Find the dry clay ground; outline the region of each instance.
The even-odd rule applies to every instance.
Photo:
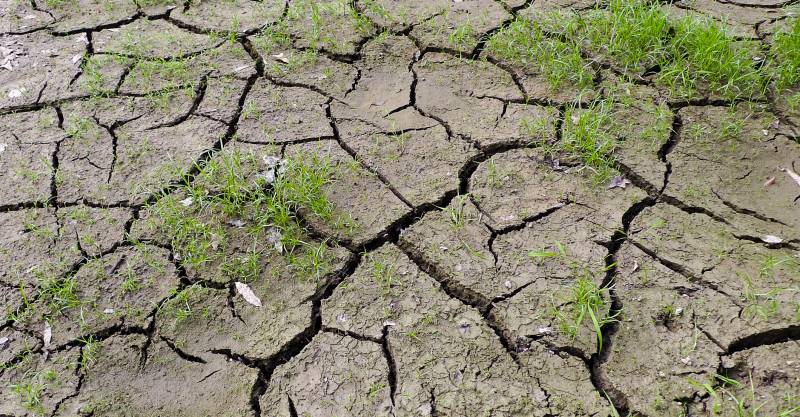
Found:
[[[800,114],[790,92],[741,99],[702,90],[684,97],[654,80],[659,68],[632,77],[602,56],[582,51],[590,78],[553,86],[538,68],[495,52],[491,39],[519,20],[555,10],[581,12],[595,5],[578,0],[308,2],[202,1],[176,5],[158,1],[7,0],[0,3],[0,128],[0,393],[0,416],[560,416],[797,415],[800,399],[800,185],[782,170],[800,158]],[[669,16],[698,15],[725,22],[735,39],[768,49],[777,30],[793,18],[786,0],[697,1],[662,6]],[[599,99],[611,104],[599,129],[615,137],[609,174],[559,151],[558,144],[574,136]]]

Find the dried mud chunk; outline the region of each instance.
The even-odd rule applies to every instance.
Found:
[[[791,167],[792,160],[800,151],[800,145],[784,136],[785,128],[773,115],[756,109],[751,110],[740,104],[733,113],[729,108],[703,106],[681,109],[680,115],[683,121],[679,141],[667,158],[672,165],[672,173],[664,193],[691,206],[697,206],[706,208],[753,235],[772,234],[786,239],[797,238],[800,227],[800,215],[792,198],[799,194],[797,184],[775,167]],[[777,178],[774,184],[765,187],[765,183],[770,176]]]
[[[138,6],[134,0],[120,0],[111,2],[103,0],[80,0],[48,2],[39,0],[39,6],[54,17],[55,23],[51,26],[55,32],[66,33],[71,33],[115,24],[129,20],[135,17],[138,12]]]
[[[499,298],[492,310],[492,315],[501,321],[518,342],[525,342],[530,339],[542,339],[551,346],[572,346],[581,350],[587,357],[596,350],[597,337],[587,315],[584,321],[577,322],[574,313],[579,311],[572,301],[578,292],[600,297],[604,300],[597,308],[598,321],[608,316],[610,304],[608,290],[602,287],[605,274],[605,259],[608,250],[599,243],[610,239],[612,232],[590,220],[595,210],[584,206],[569,205],[543,218],[530,223],[520,230],[498,236],[493,245],[493,250],[497,255],[497,271],[493,286],[486,290],[492,298]]]
[[[250,305],[236,290],[220,291],[194,285],[186,288],[157,312],[158,335],[171,340],[188,353],[200,356],[209,351],[226,352],[251,358],[270,358],[292,339],[308,330],[311,325],[312,303],[309,299],[315,292],[318,286],[313,281],[302,279],[291,272],[280,258],[275,256],[262,262],[258,279],[247,284],[262,303],[261,307]]]
[[[114,153],[114,140],[108,130],[101,126],[91,117],[71,116],[65,120],[65,129],[69,137],[62,142],[58,149],[58,159],[59,163],[56,181],[59,201],[68,202],[74,202],[91,195],[92,191],[107,185],[115,158]]]
[[[604,74],[604,86],[613,101],[613,105],[610,109],[610,124],[606,127],[617,141],[613,154],[617,162],[621,164],[626,175],[639,177],[652,187],[649,191],[659,191],[663,185],[667,167],[660,159],[661,148],[668,143],[672,134],[674,115],[666,103],[661,101],[659,93],[651,87],[620,82],[618,78]]]
[[[332,175],[330,182],[324,186],[324,192],[335,208],[333,216],[334,226],[314,217],[307,218],[314,228],[321,229],[332,235],[336,235],[337,239],[350,242],[356,247],[385,233],[388,227],[411,210],[374,174],[366,170],[340,147],[338,143],[332,140],[289,146],[284,152],[285,156],[307,159],[318,157],[330,164]]]
[[[508,142],[513,143],[531,139],[519,129],[524,120],[543,127],[536,135],[538,140],[546,140],[554,136],[554,115],[545,108],[536,106],[512,105],[508,109],[506,100],[522,100],[522,95],[514,83],[509,74],[487,62],[474,62],[462,60],[442,54],[429,54],[413,67],[419,81],[416,90],[416,104],[424,113],[443,120],[454,133],[476,143],[479,147]]]
[[[394,246],[385,246],[365,257],[356,272],[345,280],[322,305],[323,325],[346,330],[372,337],[380,337],[386,325],[389,349],[396,364],[397,373],[396,410],[399,415],[427,415],[434,408],[443,415],[465,414],[470,415],[546,415],[548,411],[546,404],[547,393],[541,389],[535,377],[518,368],[492,331],[484,322],[478,311],[443,293],[435,281],[420,270]],[[582,404],[586,398],[577,399],[566,393],[563,399]]]
[[[413,38],[417,39],[422,47],[443,48],[452,49],[461,53],[469,54],[477,47],[479,39],[483,34],[501,26],[502,23],[511,17],[499,2],[491,1],[480,1],[456,2],[439,0],[432,2],[436,7],[433,15],[414,26],[410,34]]]
[[[117,29],[103,30],[93,35],[93,44],[96,53],[122,54],[134,56],[170,59],[200,52],[214,47],[222,43],[222,39],[209,36],[196,34],[179,28],[163,20],[155,20],[141,19]]]
[[[24,360],[25,356],[39,348],[43,341],[9,326],[0,331],[0,366],[4,366],[4,370],[12,366],[15,361]],[[8,291],[4,287],[3,291]]]
[[[358,76],[358,70],[351,64],[331,59],[313,49],[298,50],[282,45],[277,45],[266,35],[253,37],[253,44],[259,55],[265,58],[265,72],[267,77],[281,84],[290,85],[300,85],[312,87],[331,96],[341,98],[351,88]]]
[[[331,137],[333,132],[325,113],[325,108],[327,100],[324,96],[308,89],[297,87],[280,87],[273,85],[268,80],[259,80],[253,87],[244,104],[241,117],[239,121],[237,133],[237,137],[248,142],[261,143],[279,143],[308,138]]]
[[[111,254],[90,260],[73,275],[68,277],[71,292],[69,298],[61,293],[50,293],[67,286],[50,281],[39,284],[43,295],[30,308],[30,318],[23,318],[24,326],[32,331],[40,331],[46,321],[52,325],[52,345],[59,346],[88,334],[94,334],[118,327],[146,328],[153,310],[179,285],[176,269],[168,260],[168,251],[155,247],[142,245],[138,247],[120,249]]]
[[[122,201],[133,203],[142,202],[153,192],[157,191],[171,181],[180,178],[180,173],[191,168],[193,163],[201,154],[214,146],[223,136],[227,130],[227,126],[219,122],[193,116],[178,125],[151,130],[138,131],[134,125],[127,125],[116,132],[117,138],[116,158],[113,171],[107,184],[100,184],[90,196],[93,200],[109,204]]]
[[[728,317],[713,316],[702,321],[698,320],[698,325],[718,343],[727,348],[749,335],[773,331],[796,322],[797,309],[800,304],[800,293],[798,289],[800,273],[800,263],[791,251],[786,249],[768,249],[764,245],[734,238],[735,230],[700,213],[689,214],[670,206],[660,204],[643,211],[632,223],[630,237],[634,243],[650,255],[658,257],[661,263],[681,272],[692,282],[726,296],[737,306]]]
[[[365,19],[353,8],[353,4],[343,0],[300,0],[289,3],[285,18],[283,22],[284,28],[294,40],[294,46],[300,49],[308,48],[328,51],[335,54],[344,54],[349,55],[356,54],[364,41],[375,33],[375,28],[369,21]]]
[[[416,130],[389,132],[377,131],[371,124],[355,121],[339,122],[341,138],[345,145],[353,150],[369,166],[377,171],[410,203],[415,206],[436,201],[444,194],[459,187],[459,171],[469,158],[477,153],[465,143],[448,137],[446,130],[440,126]]]
[[[142,95],[157,94],[163,90],[177,89],[183,87],[195,87],[204,76],[214,77],[229,76],[245,79],[254,73],[255,69],[251,58],[239,43],[226,42],[220,46],[196,55],[192,55],[179,59],[172,60],[154,59],[142,59],[134,61],[132,67],[120,89],[120,93]]]
[[[610,230],[619,227],[625,210],[634,202],[640,201],[645,195],[642,191],[630,185],[626,188],[609,190],[593,184],[591,180],[581,173],[571,173],[562,169],[557,170],[545,161],[543,152],[537,149],[518,149],[498,154],[481,163],[470,178],[470,193],[477,205],[485,215],[485,222],[496,229],[504,229],[518,225],[570,203],[590,206],[604,214],[597,221]]]
[[[123,78],[134,64],[134,60],[126,57],[111,55],[102,55],[94,54],[87,57],[82,61],[80,73],[72,84],[74,90],[80,95],[87,95],[91,97],[106,97],[115,95]]]
[[[14,286],[24,285],[26,287],[35,285],[38,279],[59,276],[68,271],[81,257],[76,244],[74,235],[63,231],[58,223],[54,210],[41,208],[0,213],[0,266],[0,280]],[[29,288],[25,290],[30,293],[33,289]]]
[[[729,411],[738,410],[734,401],[744,401],[747,410],[757,410],[764,415],[792,415],[800,406],[800,363],[797,359],[800,355],[800,346],[795,340],[771,345],[756,346],[750,349],[738,352],[722,357],[722,367],[726,372],[727,376],[739,382],[739,386],[728,386],[724,388],[729,395],[720,397],[723,410]],[[714,405],[709,400],[706,405]]]
[[[363,59],[358,63],[361,74],[358,82],[342,101],[333,101],[331,105],[332,113],[337,119],[354,118],[379,123],[387,116],[402,112],[403,107],[409,105],[413,75],[408,67],[417,51],[416,47],[407,37],[393,36],[374,40],[367,43],[362,50]],[[410,128],[403,123],[399,128]]]
[[[538,410],[530,415],[586,416],[590,415],[603,416],[614,416],[612,408],[605,396],[593,386],[590,372],[585,362],[580,358],[564,353],[555,353],[541,345],[535,343],[518,355],[525,371],[537,380],[543,391],[547,396],[547,402],[549,406],[547,410]]]
[[[317,335],[311,343],[297,356],[276,370],[271,379],[267,392],[260,398],[261,410],[271,416],[289,417],[290,415],[329,416],[384,416],[391,415],[392,402],[388,378],[389,370],[380,344],[373,342],[356,340],[349,337],[324,332]],[[292,414],[290,400],[296,414]]]
[[[456,197],[443,211],[432,211],[408,228],[402,231],[398,244],[406,251],[414,254],[451,282],[475,298],[478,303],[486,306],[496,294],[504,293],[509,290],[496,274],[495,258],[489,246],[491,232],[481,221],[481,214],[466,197]]]
[[[64,417],[85,414],[112,416],[177,416],[186,417],[200,415],[232,417],[250,415],[251,410],[249,402],[252,386],[257,377],[257,370],[226,359],[223,355],[205,354],[200,358],[183,359],[163,341],[154,341],[147,353],[147,361],[142,368],[140,363],[142,351],[146,344],[144,336],[134,335],[130,336],[114,336],[100,342],[97,360],[86,372],[80,393],[63,404],[56,415]]]
[[[0,194],[0,205],[7,206],[28,202],[42,202],[50,198],[53,172],[52,167],[52,160],[56,147],[56,142],[64,137],[65,133],[57,127],[57,116],[55,110],[47,108],[43,110],[8,114],[0,117],[0,184],[3,190]]]
[[[35,10],[33,2],[17,1],[19,2],[6,1],[2,7],[3,17],[0,21],[0,33],[4,33],[17,34],[27,32],[31,32],[43,28],[52,22],[54,18],[43,11]]]
[[[170,16],[181,24],[206,31],[223,33],[232,32],[250,32],[273,23],[280,18],[286,4],[285,0],[268,0],[261,2],[255,2],[244,0],[209,0],[205,1],[194,2],[186,8],[178,6]]]
[[[196,114],[212,118],[227,123],[231,123],[237,112],[239,101],[245,89],[246,81],[236,77],[230,76],[225,76],[221,77],[212,77],[207,80],[207,85],[203,99],[196,110]]]
[[[25,35],[10,35],[0,36],[0,45],[11,50],[15,57],[10,61],[13,71],[0,70],[0,83],[3,87],[0,91],[0,108],[28,105],[43,101],[48,101],[73,95],[69,90],[71,81],[80,71],[81,60],[86,51],[85,44],[86,34],[61,37],[50,36],[47,32],[41,31]]]
[[[626,398],[629,410],[646,415],[679,415],[684,406],[682,399],[705,394],[702,389],[689,383],[689,378],[700,381],[713,376],[717,372],[718,356],[724,352],[704,331],[707,323],[727,323],[741,311],[731,298],[703,286],[669,269],[631,244],[625,243],[617,254],[618,264],[615,291],[623,310],[619,318],[619,329],[614,335],[613,344],[601,369],[614,388]]]
[[[75,233],[82,250],[92,257],[98,256],[109,251],[123,240],[125,233],[125,226],[128,220],[132,218],[132,210],[125,208],[96,208],[85,206],[78,206],[59,210],[58,214],[60,222],[68,233]]]
[[[0,375],[0,384],[3,388],[0,392],[0,415],[27,416],[53,415],[60,403],[74,394],[81,383],[75,369],[80,365],[80,353],[78,348],[73,347],[60,352],[50,354],[46,360],[43,355],[29,352],[23,354],[15,364],[3,371]]]

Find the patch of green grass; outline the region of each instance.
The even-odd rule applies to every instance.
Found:
[[[467,203],[469,202],[469,194],[459,195],[454,198],[450,206],[441,209],[448,217],[453,227],[458,230],[463,228],[470,219],[465,211],[467,207]]]
[[[594,180],[597,184],[606,183],[615,173],[613,152],[617,145],[616,139],[612,134],[609,128],[613,124],[611,112],[611,103],[604,101],[594,102],[588,109],[582,109],[575,107],[568,108],[565,115],[562,140],[545,148],[548,152],[555,155],[564,154],[577,158],[588,169],[592,171]]]
[[[669,58],[661,63],[661,71],[657,79],[660,84],[668,86],[681,95],[692,96],[701,85],[707,85],[709,89],[730,98],[753,98],[763,93],[768,80],[759,69],[756,61],[753,44],[737,41],[726,29],[723,25],[710,18],[703,19],[688,17],[677,22],[674,26],[675,33],[668,44]]]
[[[774,36],[773,44],[771,50],[771,54],[775,62],[773,69],[773,76],[775,80],[776,89],[780,91],[795,86],[800,82],[800,18],[791,18],[787,20],[787,26],[778,31]]]
[[[615,321],[619,312],[610,316],[605,314],[610,288],[598,286],[595,282],[599,279],[589,266],[578,260],[572,258],[563,244],[555,242],[555,250],[549,249],[529,252],[528,256],[540,265],[550,259],[556,260],[570,269],[574,281],[568,295],[562,300],[552,300],[552,315],[559,323],[561,330],[572,338],[576,338],[581,328],[588,322],[597,337],[598,345],[598,351],[602,351],[603,345],[602,326]],[[605,272],[611,267],[605,267],[601,272]]]
[[[38,382],[34,379],[27,381],[18,383],[10,386],[11,390],[17,394],[23,407],[37,415],[44,415],[45,411],[43,405],[43,385]]]
[[[493,35],[487,42],[487,51],[501,59],[511,61],[525,68],[530,69],[542,75],[554,90],[568,84],[573,85],[582,89],[591,87],[594,76],[594,72],[589,64],[582,57],[578,39],[570,27],[566,27],[567,35],[562,37],[549,36],[545,31],[540,22],[523,17],[518,17],[504,28]]]
[[[285,257],[291,268],[304,278],[318,281],[331,271],[333,254],[325,242],[320,244],[310,241],[299,215],[316,218],[330,225],[336,230],[349,224],[345,215],[337,215],[334,207],[325,194],[324,187],[332,181],[333,167],[329,159],[316,156],[275,159],[270,166],[253,152],[244,153],[224,151],[201,167],[193,182],[184,184],[177,192],[162,198],[153,206],[153,226],[168,237],[183,266],[194,268],[219,268],[221,273],[233,280],[248,282],[255,280],[261,274],[261,263],[269,251]]]
[[[657,1],[641,1],[611,0],[603,10],[594,11],[582,22],[585,35],[592,48],[611,58],[618,63],[627,71],[635,71],[639,73],[652,66],[664,61],[667,57],[667,45],[670,27],[667,17]]]
[[[87,338],[81,338],[77,340],[81,343],[81,352],[79,365],[81,370],[88,370],[90,366],[96,363],[100,347],[100,342],[93,337],[95,336],[90,336]]]
[[[397,266],[389,260],[378,256],[372,255],[370,261],[372,276],[380,291],[382,297],[391,297],[394,293],[394,287],[397,282]]]

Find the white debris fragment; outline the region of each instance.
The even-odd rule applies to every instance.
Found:
[[[765,235],[762,239],[765,243],[772,244],[780,244],[784,240],[774,235]]]
[[[538,334],[542,335],[551,334],[553,333],[553,329],[550,327],[542,327],[537,329]]]
[[[275,55],[272,55],[272,57],[279,61],[283,63],[289,63],[289,59],[285,57],[283,52],[280,53]]]
[[[283,254],[282,234],[279,228],[272,227],[267,230],[267,241],[272,244],[274,248],[279,254]]]
[[[259,299],[248,285],[240,282],[235,282],[235,287],[237,291],[248,303],[257,307],[261,307],[262,305],[261,300]]]
[[[337,314],[336,321],[340,323],[346,323],[348,320],[348,318],[346,314],[342,313],[338,315]]]
[[[627,179],[621,176],[616,176],[611,179],[611,180],[608,185],[608,189],[620,188],[625,189],[627,185],[631,184],[631,182]]]
[[[510,280],[506,280],[504,283],[504,286],[509,290],[511,290],[513,287],[513,285],[511,281]]]
[[[10,340],[8,337],[3,337],[1,338],[0,339],[0,349],[2,349],[6,347]]]
[[[180,201],[180,204],[186,207],[191,206],[193,202],[193,198],[192,197],[188,197]]]
[[[43,347],[44,353],[43,360],[47,360],[49,353],[49,348],[51,343],[52,337],[52,329],[48,322],[45,322],[45,327],[43,333]]]
[[[240,219],[235,219],[225,222],[229,225],[234,227],[241,228],[245,226],[246,224],[246,222]]]
[[[83,55],[81,54],[75,54],[72,59],[72,63],[75,64],[79,62],[82,59]]]
[[[11,98],[18,98],[22,96],[24,91],[24,89],[11,89],[8,93],[8,97]]]
[[[5,150],[7,148],[7,144],[5,143],[0,143],[0,154],[2,154]]]
[[[787,168],[778,167],[778,171],[779,170],[786,173],[796,182],[799,187],[800,185],[800,175],[799,175],[791,169]]]
[[[397,325],[396,322],[389,320],[387,320],[383,322],[383,326],[385,327],[390,326],[395,326]]]
[[[103,313],[108,314],[112,314],[116,311],[112,308],[107,308],[103,310]]]

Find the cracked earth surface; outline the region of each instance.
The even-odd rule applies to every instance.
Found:
[[[0,46],[9,66],[0,70],[0,327],[0,416],[696,416],[715,415],[715,397],[702,383],[720,386],[719,374],[740,382],[727,390],[743,397],[753,392],[765,417],[800,403],[800,187],[774,167],[790,167],[800,154],[800,112],[781,95],[746,104],[709,95],[687,100],[675,99],[645,76],[626,84],[622,71],[600,59],[590,61],[594,79],[584,92],[568,85],[554,90],[537,70],[505,60],[487,47],[488,40],[518,17],[559,9],[585,10],[595,3],[581,0],[281,1],[212,0],[173,5],[168,1],[128,0],[20,1],[0,1]],[[294,214],[304,226],[304,239],[325,249],[327,266],[315,279],[301,279],[292,259],[266,237],[255,242],[264,253],[249,287],[262,303],[254,306],[240,295],[224,261],[187,265],[185,251],[158,227],[157,206],[165,201],[193,202],[181,184],[206,181],[202,167],[235,154],[258,155],[249,177],[268,169],[261,156],[328,160],[335,172],[322,191],[348,225],[345,229],[302,209]],[[597,185],[576,159],[554,159],[541,145],[562,141],[588,100],[623,96],[609,113],[620,138],[613,167],[632,183],[620,189]],[[727,21],[739,39],[769,45],[794,0],[697,1],[664,6],[674,15],[699,14]],[[575,264],[585,265],[604,300],[596,314],[612,318],[596,330],[588,323],[568,333],[554,314],[577,281]],[[243,228],[229,222],[223,256],[234,258],[249,250]],[[53,313],[52,282],[69,282],[77,303]],[[735,141],[717,134],[731,116],[740,121]],[[451,31],[467,22],[471,31],[454,42]],[[780,236],[780,243],[765,243],[763,236]],[[563,249],[570,261],[552,255]]]

